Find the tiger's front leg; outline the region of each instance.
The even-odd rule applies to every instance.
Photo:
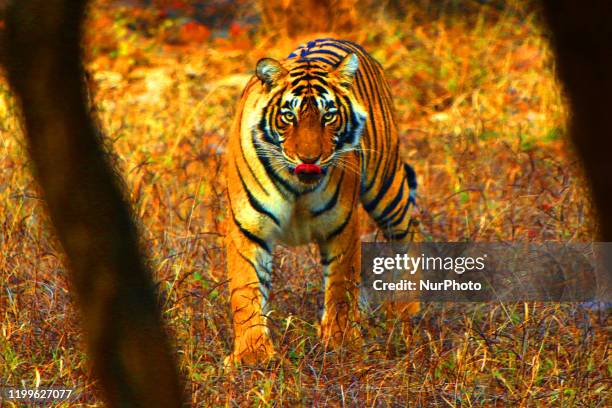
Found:
[[[320,334],[325,344],[335,348],[345,345],[350,346],[360,342],[361,336],[358,326],[359,311],[358,306],[360,275],[361,247],[359,237],[359,231],[358,212],[356,208],[349,215],[346,224],[342,225],[332,232],[333,236],[319,244],[321,250],[324,278],[324,309],[322,318]]]
[[[389,167],[393,170],[379,179],[379,184],[372,183],[372,188],[362,195],[361,199],[365,209],[376,222],[388,241],[410,243],[414,241],[417,228],[411,217],[411,210],[415,202],[415,194],[417,186],[416,173],[411,166],[401,163],[399,160]],[[409,348],[413,326],[413,318],[419,315],[421,307],[418,297],[413,301],[391,301],[384,304],[388,323],[390,329],[392,320],[397,319],[402,323],[402,333]],[[414,252],[416,248],[410,247],[411,257],[420,255]],[[419,270],[413,278],[418,280],[420,274]]]
[[[226,239],[227,259],[227,266],[229,282],[230,300],[235,338],[232,352],[225,360],[225,366],[237,363],[255,364],[269,359],[275,354],[267,326],[266,305],[271,284],[271,272],[272,258],[270,253],[248,239],[235,223],[231,223]]]

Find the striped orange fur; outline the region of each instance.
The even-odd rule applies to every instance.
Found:
[[[253,363],[273,356],[274,349],[269,336],[266,319],[268,297],[271,287],[272,251],[276,243],[298,245],[314,242],[319,245],[324,272],[325,301],[321,325],[321,337],[332,347],[360,338],[356,326],[360,263],[360,238],[357,206],[360,202],[390,241],[408,239],[411,205],[414,201],[416,179],[414,171],[401,160],[392,96],[381,66],[359,46],[351,42],[331,39],[318,39],[301,46],[281,62],[266,58],[258,62],[255,76],[249,81],[240,100],[229,140],[227,183],[230,222],[226,239],[227,263],[235,339],[232,353],[227,361]],[[418,311],[418,304],[412,304],[410,312]]]

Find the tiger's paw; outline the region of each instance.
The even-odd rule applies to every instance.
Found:
[[[418,316],[421,311],[421,306],[420,302],[416,301],[409,302],[405,301],[397,301],[395,302],[390,302],[385,305],[387,319],[391,319],[396,318],[403,322],[407,322],[411,321],[414,317]]]
[[[413,302],[390,302],[385,305],[387,321],[387,330],[391,331],[395,322],[400,322],[401,324],[402,335],[406,345],[410,349],[412,346],[413,338],[413,332],[421,316],[421,306],[420,302],[415,301]]]
[[[265,364],[273,360],[276,356],[272,342],[266,335],[261,335],[257,336],[249,336],[246,338],[236,339],[233,352],[224,359],[224,366],[226,370],[231,369],[241,364],[248,365],[254,365]]]
[[[319,335],[325,346],[334,349],[346,348],[351,349],[355,349],[360,348],[363,344],[363,337],[357,325],[354,323],[347,327],[343,328],[336,324],[328,324],[322,323],[319,331]]]

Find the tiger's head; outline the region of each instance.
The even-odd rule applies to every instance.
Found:
[[[255,129],[258,139],[258,154],[265,157],[273,163],[272,168],[276,171],[284,172],[284,176],[299,183],[313,185],[322,179],[330,167],[343,165],[342,155],[358,148],[367,116],[363,107],[357,100],[351,90],[359,65],[359,60],[356,54],[348,54],[335,67],[315,60],[289,60],[284,65],[274,59],[266,58],[259,61],[256,68],[256,74],[264,89],[260,102],[261,118]]]

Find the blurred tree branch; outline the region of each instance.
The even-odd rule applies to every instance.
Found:
[[[35,165],[36,177],[43,191],[51,218],[70,263],[71,281],[79,302],[83,327],[95,378],[100,380],[104,397],[110,406],[177,407],[181,405],[182,391],[168,341],[162,326],[150,272],[146,267],[138,247],[137,232],[119,183],[105,156],[100,135],[88,113],[80,48],[81,30],[86,0],[15,0],[8,5],[3,55],[11,86],[20,102],[31,158]]]
[[[598,0],[587,2],[580,2],[572,0],[543,0],[544,14],[552,35],[552,44],[556,58],[558,75],[564,85],[571,111],[570,126],[570,135],[577,149],[590,182],[595,204],[599,214],[601,240],[612,241],[612,120],[612,33],[612,6],[609,0]]]

